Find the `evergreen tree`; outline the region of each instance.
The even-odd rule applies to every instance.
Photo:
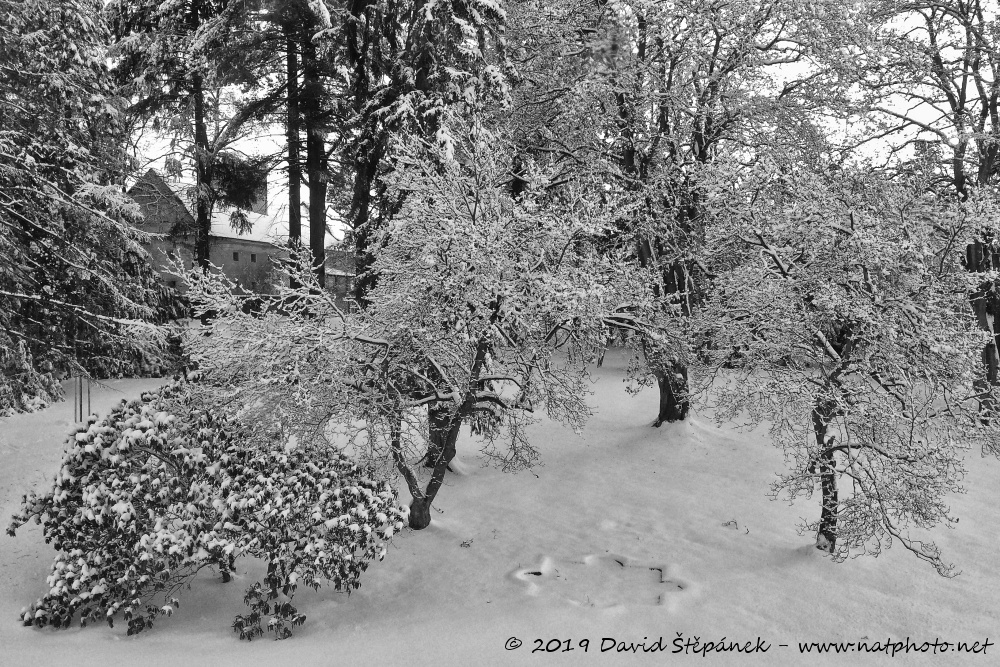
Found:
[[[73,368],[104,376],[135,372],[153,355],[156,336],[135,336],[135,325],[164,316],[165,297],[153,274],[139,234],[129,224],[139,212],[122,193],[123,145],[119,122],[120,104],[111,94],[106,63],[108,35],[99,0],[31,0],[15,3],[5,0],[0,5],[0,219],[0,412],[35,408],[58,396],[57,373]],[[139,328],[155,335],[152,324]]]
[[[252,74],[243,58],[245,51],[231,48],[225,42],[239,28],[246,29],[253,4],[226,0],[190,0],[166,4],[151,0],[114,0],[105,7],[116,38],[114,75],[121,94],[132,102],[126,112],[138,122],[152,121],[153,130],[181,144],[192,163],[195,177],[194,202],[196,225],[195,262],[203,269],[208,269],[212,213],[217,202],[246,206],[251,195],[266,178],[266,168],[260,161],[245,158],[229,148],[252,119],[273,102],[273,96],[244,105],[226,100],[225,87],[251,81]],[[238,231],[245,231],[245,219],[238,216],[233,220]]]

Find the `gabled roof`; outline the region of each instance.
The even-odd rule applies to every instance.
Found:
[[[144,215],[144,221],[139,225],[144,231],[170,236],[177,242],[193,245],[197,230],[197,223],[191,210],[174,188],[190,188],[191,184],[183,182],[167,182],[156,169],[150,168],[127,192],[138,203]],[[219,205],[214,206],[212,213],[210,238],[215,242],[234,241],[257,244],[261,247],[274,247],[283,248],[287,243],[287,206],[277,199],[269,204],[266,214],[244,211],[253,231],[241,233],[232,229],[230,223],[231,210]],[[354,255],[350,252],[328,250],[327,273],[353,276],[355,272]],[[306,245],[309,240],[308,217],[308,188],[303,184],[302,236],[301,241]]]
[[[185,235],[194,233],[196,229],[196,221],[180,198],[155,170],[151,168],[128,191],[128,195],[137,202],[144,216],[144,220],[141,226],[145,231],[175,235]]]

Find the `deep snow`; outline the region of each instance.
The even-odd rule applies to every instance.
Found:
[[[683,424],[649,428],[657,399],[651,390],[631,398],[622,386],[624,359],[609,353],[604,368],[595,371],[594,415],[581,437],[547,421],[533,430],[544,464],[530,472],[507,474],[480,466],[474,441],[466,436],[460,444],[457,473],[446,478],[429,530],[397,534],[384,562],[373,564],[352,596],[327,590],[299,592],[295,602],[308,619],[291,640],[238,642],[229,625],[241,610],[244,588],[261,576],[259,564],[243,561],[233,584],[206,573],[182,597],[179,612],[136,637],[125,637],[123,624],[58,631],[22,628],[16,613],[43,593],[52,553],[34,525],[0,541],[0,663],[7,665],[92,664],[277,665],[732,664],[998,664],[999,646],[980,654],[800,656],[797,642],[916,640],[979,641],[1000,639],[1000,559],[998,555],[1000,462],[970,455],[969,494],[953,498],[958,527],[933,533],[947,559],[956,562],[963,574],[948,581],[898,546],[880,556],[835,564],[812,548],[812,536],[795,533],[797,518],[818,514],[817,499],[790,505],[768,500],[766,490],[783,461],[762,430],[751,433],[716,427],[702,414]],[[38,413],[0,420],[0,507],[5,525],[25,490],[55,474],[73,409],[69,400]],[[672,655],[677,632],[706,641],[764,639],[771,647],[765,654]],[[105,411],[119,399],[161,384],[152,380],[113,381],[94,391],[94,409]],[[668,652],[639,654],[600,651],[602,638],[651,643],[661,636]],[[531,654],[537,639],[573,639],[572,652]],[[510,636],[524,643],[513,651],[504,648]],[[586,654],[577,642],[590,639]]]

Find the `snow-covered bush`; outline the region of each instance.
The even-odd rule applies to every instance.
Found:
[[[25,625],[67,627],[77,615],[83,623],[124,618],[132,635],[178,607],[176,594],[201,569],[211,565],[227,573],[239,556],[254,556],[267,561],[267,576],[247,591],[248,613],[237,617],[233,627],[247,640],[263,634],[262,621],[279,639],[291,635],[290,628],[305,619],[290,603],[298,585],[318,588],[325,580],[337,589],[351,591],[372,559],[384,557],[386,541],[404,525],[405,513],[397,504],[395,488],[370,476],[347,456],[331,448],[273,446],[275,433],[251,431],[211,401],[211,394],[202,388],[176,382],[137,400],[122,404],[103,419],[92,418],[72,436],[51,490],[26,495],[8,533],[34,518],[58,552],[48,579],[49,592],[21,615]]]
[[[960,269],[956,239],[963,214],[906,187],[883,182],[867,173],[789,174],[763,164],[737,178],[723,179],[710,200],[709,240],[718,270],[713,292],[699,320],[704,338],[713,342],[703,356],[715,362],[700,375],[715,380],[709,389],[720,420],[769,421],[775,444],[783,449],[788,467],[772,489],[791,498],[821,493],[820,517],[803,525],[817,534],[817,546],[840,559],[861,553],[877,554],[896,540],[945,575],[953,572],[934,543],[910,536],[908,529],[953,523],[945,496],[961,491],[966,451],[977,445],[985,452],[997,452],[1000,436],[997,420],[978,410],[986,371],[980,353],[989,336],[977,327],[968,298],[975,288],[975,276]]]

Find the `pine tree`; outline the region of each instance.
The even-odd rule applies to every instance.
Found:
[[[164,316],[165,297],[152,272],[139,235],[129,224],[138,212],[121,191],[125,163],[120,125],[120,104],[111,94],[106,63],[108,32],[97,0],[4,2],[0,6],[0,114],[0,389],[0,411],[30,409],[59,395],[55,374],[75,369],[105,376],[136,372],[144,361],[155,359],[156,328],[141,323]],[[151,335],[137,337],[135,324]]]
[[[255,54],[227,45],[228,38],[248,26],[255,4],[222,0],[190,0],[174,3],[162,3],[151,0],[116,0],[105,6],[116,40],[113,53],[115,57],[114,75],[121,95],[132,102],[126,111],[136,124],[151,121],[153,130],[184,146],[195,173],[194,203],[196,223],[195,261],[203,270],[208,268],[212,214],[217,201],[243,206],[267,175],[264,161],[244,157],[228,149],[250,122],[275,104],[273,92],[248,104],[228,103],[224,94],[226,87],[252,80],[253,75],[245,57]],[[246,221],[237,217],[234,221],[239,228]]]

